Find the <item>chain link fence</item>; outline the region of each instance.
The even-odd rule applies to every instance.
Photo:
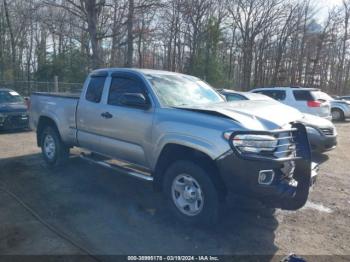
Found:
[[[15,90],[23,96],[29,96],[33,92],[54,92],[56,91],[61,92],[76,93],[80,93],[83,85],[83,83],[78,83],[54,82],[31,81],[12,81],[0,80],[0,88],[7,88]],[[57,89],[56,87],[57,84]]]

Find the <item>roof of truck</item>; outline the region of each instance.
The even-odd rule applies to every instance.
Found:
[[[123,72],[137,72],[145,75],[150,74],[176,75],[183,75],[183,74],[175,72],[168,71],[162,70],[147,69],[131,68],[103,68],[101,69],[97,69],[93,71],[92,70],[92,74],[99,74],[105,72],[118,72],[116,71]]]

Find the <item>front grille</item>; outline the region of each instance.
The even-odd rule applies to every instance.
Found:
[[[23,114],[18,115],[11,115],[7,116],[7,117],[4,122],[3,126],[7,129],[18,128],[27,127],[28,125],[28,116],[25,114]]]
[[[296,155],[296,145],[295,140],[293,134],[293,132],[289,131],[287,132],[283,132],[276,134],[278,141],[277,147],[275,151],[274,152],[274,157],[278,158],[282,158],[295,157]]]
[[[238,155],[246,159],[259,160],[267,160],[279,162],[283,162],[291,160],[295,160],[299,159],[303,157],[307,158],[310,157],[310,152],[308,147],[307,134],[304,126],[300,124],[294,124],[287,130],[261,131],[238,131],[231,134],[230,144],[232,148]],[[273,151],[267,150],[263,150],[259,153],[252,153],[242,152],[234,146],[233,141],[232,143],[234,137],[240,134],[267,135],[274,136],[277,140],[277,144]]]
[[[283,132],[278,132],[274,134],[275,137],[278,141],[277,145],[275,150],[271,152],[266,151],[262,151],[261,154],[262,156],[267,157],[273,159],[277,159],[292,158],[296,157],[296,143],[294,137],[294,135],[292,131],[285,131]]]
[[[334,128],[320,128],[321,131],[323,135],[328,136],[333,136],[334,134]]]

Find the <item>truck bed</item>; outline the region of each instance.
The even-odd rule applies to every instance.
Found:
[[[33,95],[42,96],[58,97],[67,98],[75,99],[79,99],[80,95],[80,93],[62,93],[46,92],[33,92]]]
[[[30,124],[33,129],[36,129],[41,117],[46,117],[53,120],[58,128],[62,140],[68,145],[75,145],[77,141],[76,136],[76,110],[79,100],[79,94],[75,93],[56,93],[36,92],[31,95],[30,102],[31,106],[30,115]]]

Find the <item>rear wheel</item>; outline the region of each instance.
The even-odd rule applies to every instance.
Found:
[[[41,144],[42,154],[47,165],[52,168],[61,166],[65,163],[69,156],[69,148],[62,142],[58,132],[54,127],[48,126],[43,131],[41,137]]]
[[[332,115],[332,120],[335,121],[343,121],[344,119],[344,115],[343,111],[342,111],[339,109],[332,109],[331,113]]]
[[[208,173],[201,167],[194,163],[189,161],[179,160],[170,165],[165,174],[164,181],[164,193],[166,194],[169,206],[173,213],[181,220],[186,223],[195,224],[212,224],[218,221],[219,215],[220,204],[218,192]]]

